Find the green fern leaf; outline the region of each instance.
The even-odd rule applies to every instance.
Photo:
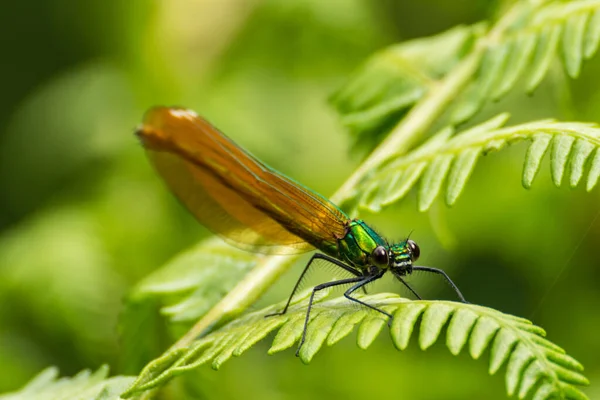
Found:
[[[471,148],[473,149],[468,149],[460,153],[453,165],[449,175],[446,197],[446,203],[450,205],[454,204],[465,186],[468,179],[475,167],[476,162],[479,157],[481,150],[477,148]]]
[[[525,33],[522,38],[511,43],[511,49],[509,58],[505,65],[501,79],[497,79],[497,84],[495,88],[492,92],[492,99],[496,101],[509,92],[514,86],[527,67],[528,63],[536,47],[536,43],[537,39],[536,35],[529,33]]]
[[[389,320],[380,314],[368,313],[363,320],[358,330],[357,343],[358,347],[365,350],[372,344]],[[388,307],[383,307],[382,310],[389,312],[393,312],[393,310]]]
[[[418,344],[424,350],[431,346],[446,332],[446,345],[453,354],[458,354],[468,342],[472,358],[477,358],[490,346],[490,374],[497,372],[503,364],[507,364],[506,385],[509,394],[518,393],[521,398],[534,392],[534,398],[547,399],[554,395],[567,399],[583,399],[587,398],[574,386],[589,384],[582,374],[582,365],[565,354],[564,350],[543,338],[544,331],[524,319],[508,315],[485,307],[445,301],[410,301],[393,294],[382,294],[362,296],[363,300],[382,308],[394,316],[389,330],[394,345],[401,350],[406,348],[415,328],[419,329]],[[302,296],[302,301],[291,306],[287,314],[265,319],[265,315],[281,308],[282,304],[249,314],[194,342],[186,348],[174,350],[149,364],[142,372],[136,381],[122,396],[129,397],[146,390],[164,385],[171,378],[203,364],[210,363],[216,370],[233,355],[237,357],[272,331],[279,330],[273,341],[269,355],[290,348],[300,339],[307,305],[308,292]],[[315,302],[305,341],[299,353],[300,360],[308,364],[325,343],[332,346],[358,326],[357,345],[362,348],[368,348],[387,325],[387,319],[377,312],[356,308],[344,298],[329,299],[322,297]]]
[[[538,133],[540,134],[533,135],[531,144],[526,155],[522,181],[524,188],[530,188],[533,181],[538,172],[541,165],[541,162],[549,147],[552,139],[552,135],[544,133]]]
[[[470,334],[478,318],[477,314],[469,310],[463,309],[459,309],[454,314],[448,327],[447,336],[447,347],[453,355],[458,355],[467,343]]]
[[[595,186],[600,176],[600,150],[596,150],[595,156],[593,159],[588,176],[588,179],[586,187],[587,191],[591,191]]]
[[[501,150],[506,144],[526,140],[531,140],[525,159],[522,180],[524,187],[529,188],[540,167],[542,160],[551,143],[551,170],[554,183],[559,187],[566,169],[570,165],[570,185],[574,187],[579,183],[584,174],[586,165],[593,151],[600,147],[600,127],[591,124],[579,123],[567,123],[547,120],[509,127],[502,127],[508,118],[508,114],[502,114],[450,138],[449,130],[445,130],[409,154],[391,161],[381,167],[369,176],[367,181],[359,185],[358,192],[367,186],[370,196],[359,198],[359,206],[375,211],[400,199],[421,179],[419,190],[419,211],[426,211],[441,192],[446,176],[446,203],[451,206],[457,200],[476,164],[479,154]],[[600,157],[597,150],[589,168],[587,188],[591,191],[600,176]]]
[[[441,303],[443,304],[432,304],[428,306],[422,316],[422,322],[420,326],[419,345],[422,350],[425,350],[431,346],[436,342],[448,320],[455,309],[450,305]]]
[[[590,59],[596,52],[600,43],[600,11],[596,10],[598,11],[593,12],[591,17],[588,23],[588,28],[586,31],[584,38],[584,59]]]
[[[130,296],[130,301],[158,301],[163,304],[160,312],[176,322],[196,320],[203,315],[251,269],[255,266],[258,260],[255,254],[233,248],[218,238],[213,238],[201,242],[196,246],[180,254],[161,268],[141,281],[133,290]]]
[[[384,133],[401,118],[403,114],[422,98],[430,90],[436,86],[437,82],[463,58],[472,45],[472,39],[482,29],[480,25],[470,27],[460,26],[436,36],[415,40],[392,46],[377,53],[364,63],[350,79],[347,84],[331,97],[331,102],[341,116],[341,121],[355,136],[357,142],[364,142],[367,138],[370,144],[375,144],[380,134]]]
[[[551,171],[553,180],[556,186],[560,186],[570,152],[576,138],[569,136],[554,136],[553,146],[551,152]]]
[[[94,399],[99,400],[116,400],[120,398],[119,394],[132,384],[135,378],[122,376],[108,378],[108,366],[102,366],[97,371],[93,372],[86,370],[80,372],[72,378],[63,378],[57,379],[58,375],[58,368],[51,367],[42,371],[22,388],[16,392],[0,395],[0,400],[17,400],[21,399],[40,400],[68,399],[71,400],[90,400]]]
[[[584,171],[585,163],[588,159],[592,152],[596,148],[592,144],[587,141],[578,139],[575,143],[571,157],[572,161],[571,164],[570,187],[576,187],[580,181]]]
[[[204,241],[177,256],[136,285],[126,299],[124,311],[120,319],[120,330],[124,352],[125,372],[137,371],[164,349],[164,338],[168,334],[164,330],[164,316],[173,322],[184,323],[194,321],[201,317],[217,303],[259,260],[260,256],[236,249],[216,238]],[[149,331],[157,333],[154,335],[146,335]]]
[[[600,7],[600,1],[579,0],[566,3],[538,3],[536,7],[530,3],[520,3],[521,11],[515,19],[514,26],[510,26],[504,33],[497,38],[498,45],[490,45],[488,52],[503,52],[502,44],[507,42],[513,45],[507,66],[500,74],[500,87],[494,91],[492,98],[496,100],[509,91],[517,81],[520,75],[528,71],[526,90],[529,94],[537,88],[545,76],[555,56],[560,48],[565,69],[570,77],[578,78],[583,59],[590,59],[597,50],[600,39],[600,18],[598,14]],[[481,63],[481,69],[486,69],[485,64]],[[478,81],[475,85],[482,84]]]
[[[450,76],[459,63],[472,55],[476,60],[475,69],[457,94],[459,99],[453,101],[450,113],[450,125],[457,125],[472,118],[489,99],[497,100],[512,90],[520,79],[524,78],[524,87],[527,93],[533,92],[544,79],[557,55],[561,56],[565,71],[572,78],[578,78],[583,61],[590,58],[596,53],[600,40],[600,0],[576,0],[568,2],[518,2],[494,24],[455,28],[434,37],[419,39],[393,46],[378,53],[365,63],[348,83],[333,98],[333,102],[341,116],[342,121],[361,141],[368,137],[371,145],[378,142],[381,135],[394,127],[407,111],[428,95],[446,76]]]
[[[568,19],[565,25],[565,29],[562,42],[562,53],[566,69],[570,77],[574,79],[578,77],[581,67],[583,56],[583,49],[584,37],[589,17],[589,13],[580,13],[572,16]]]
[[[450,154],[446,154],[435,158],[429,165],[423,175],[419,192],[419,210],[424,211],[428,209],[438,195],[454,158],[454,155]]]
[[[451,121],[456,124],[463,122],[469,119],[478,112],[483,105],[485,101],[491,94],[499,91],[500,82],[502,81],[504,72],[507,68],[508,60],[511,56],[511,51],[515,47],[511,42],[501,43],[489,49],[484,54],[476,84],[470,86],[466,91],[462,99],[455,108],[451,117]]]
[[[562,28],[561,26],[551,25],[542,29],[540,33],[536,50],[532,63],[531,71],[526,87],[526,91],[529,93],[533,92],[539,85],[548,71],[559,41]]]

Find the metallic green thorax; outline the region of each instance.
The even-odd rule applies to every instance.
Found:
[[[361,220],[353,220],[348,224],[346,236],[338,240],[338,257],[349,264],[358,268],[366,268],[370,263],[369,258],[373,250],[378,246],[383,246],[388,249],[388,244],[384,239]]]

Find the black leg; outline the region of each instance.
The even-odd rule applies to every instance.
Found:
[[[400,275],[396,274],[393,275],[404,285],[404,286],[408,288],[411,293],[419,300],[422,300],[421,296],[418,294],[416,292]]]
[[[334,258],[324,254],[316,253],[311,258],[304,269],[296,283],[291,293],[285,306],[282,311],[266,315],[265,317],[275,316],[276,315],[282,315],[286,313],[291,301],[297,290],[306,273],[314,260],[318,259],[322,259],[332,263],[337,266],[357,276],[362,276],[362,274],[357,270],[345,264]]]
[[[296,356],[298,356],[300,349],[305,341],[306,335],[307,327],[315,293],[326,288],[336,286],[353,283],[361,282],[365,280],[365,277],[361,276],[357,276],[359,277],[349,278],[321,284],[314,287],[312,292],[310,298],[306,314],[302,336],[300,343],[296,352]],[[351,299],[357,301],[359,300],[353,299]]]
[[[350,300],[358,303],[371,309],[379,312],[389,317],[391,322],[392,316],[388,313],[371,305],[360,300],[350,296],[353,292],[360,288],[364,288],[365,285],[378,279],[382,277],[385,272],[385,269],[374,275],[364,277],[364,279],[352,287],[347,290],[344,294],[345,297]]]
[[[413,265],[412,270],[424,271],[438,274],[442,275],[451,286],[461,301],[461,302],[469,304],[468,303],[458,288],[445,272],[443,270],[431,267],[418,266],[414,266]]]

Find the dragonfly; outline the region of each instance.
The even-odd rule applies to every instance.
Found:
[[[319,260],[330,263],[348,272],[351,277],[322,283],[312,289],[305,317],[303,332],[296,355],[304,343],[315,294],[327,288],[344,285],[351,286],[343,293],[347,299],[385,315],[391,324],[392,315],[354,296],[356,291],[381,278],[389,271],[418,299],[422,299],[405,278],[416,270],[439,275],[445,279],[462,302],[467,302],[457,286],[442,269],[413,265],[420,255],[420,248],[411,238],[392,244],[361,219],[352,219],[331,201],[263,163],[194,112],[185,108],[153,107],[147,111],[136,133],[151,163],[170,189],[199,222],[231,244],[241,249],[268,254],[291,254],[316,250],[306,265],[282,310],[269,316],[285,314],[307,271]]]

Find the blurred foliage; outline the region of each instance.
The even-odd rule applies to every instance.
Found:
[[[458,1],[266,0],[91,1],[79,4],[58,0],[6,3],[0,16],[5,63],[0,64],[3,87],[0,112],[0,315],[0,391],[16,390],[49,365],[56,365],[66,376],[107,363],[115,374],[137,374],[144,361],[159,355],[177,339],[180,329],[172,329],[158,313],[158,303],[133,313],[146,325],[136,325],[144,354],[132,353],[118,337],[117,320],[126,294],[165,262],[206,235],[206,231],[178,205],[149,166],[132,133],[144,110],[153,104],[182,105],[198,111],[259,158],[326,196],[333,192],[361,161],[350,152],[353,140],[326,101],[370,54],[405,39],[436,34],[459,24],[470,25],[503,12],[512,2],[473,0]],[[447,269],[469,300],[529,319],[549,332],[549,340],[560,345],[584,365],[592,385],[583,391],[591,398],[600,397],[600,344],[593,333],[600,327],[600,298],[597,244],[600,240],[599,189],[586,193],[584,189],[554,188],[548,168],[542,168],[532,190],[524,191],[519,178],[526,147],[517,145],[480,160],[458,202],[449,209],[438,199],[427,213],[417,213],[415,194],[377,214],[361,215],[391,238],[404,237],[411,231],[423,250],[422,263]],[[502,380],[488,375],[485,366],[463,354],[455,358],[437,344],[424,353],[414,346],[399,354],[391,351],[389,339],[381,337],[364,353],[348,339],[320,353],[307,369],[289,351],[269,357],[265,342],[217,372],[201,368],[171,383],[162,398],[320,398],[404,397],[414,399],[505,399]],[[518,122],[544,118],[600,122],[600,56],[584,63],[578,80],[569,80],[559,62],[552,63],[544,81],[531,96],[515,90],[498,101],[484,104],[477,118],[488,119],[502,110],[510,112]],[[300,261],[258,304],[272,304],[287,296],[302,266]],[[449,289],[417,275],[413,280],[427,298],[449,298]],[[372,289],[400,290],[386,281]]]
[[[0,397],[0,399],[5,400],[34,399],[37,400],[50,400],[62,398],[73,400],[101,400],[118,399],[120,394],[131,382],[131,377],[112,377],[108,378],[108,368],[103,366],[93,373],[88,370],[84,370],[71,378],[57,378],[59,372],[53,367],[47,368],[35,377],[24,387],[20,390]]]
[[[332,97],[332,103],[342,116],[341,121],[356,137],[357,145],[369,145],[374,148],[386,133],[404,116],[406,112],[430,90],[435,90],[439,80],[457,65],[460,60],[472,50],[473,37],[477,35],[478,26],[459,26],[435,36],[409,41],[392,46],[379,52],[360,67],[346,85]]]

